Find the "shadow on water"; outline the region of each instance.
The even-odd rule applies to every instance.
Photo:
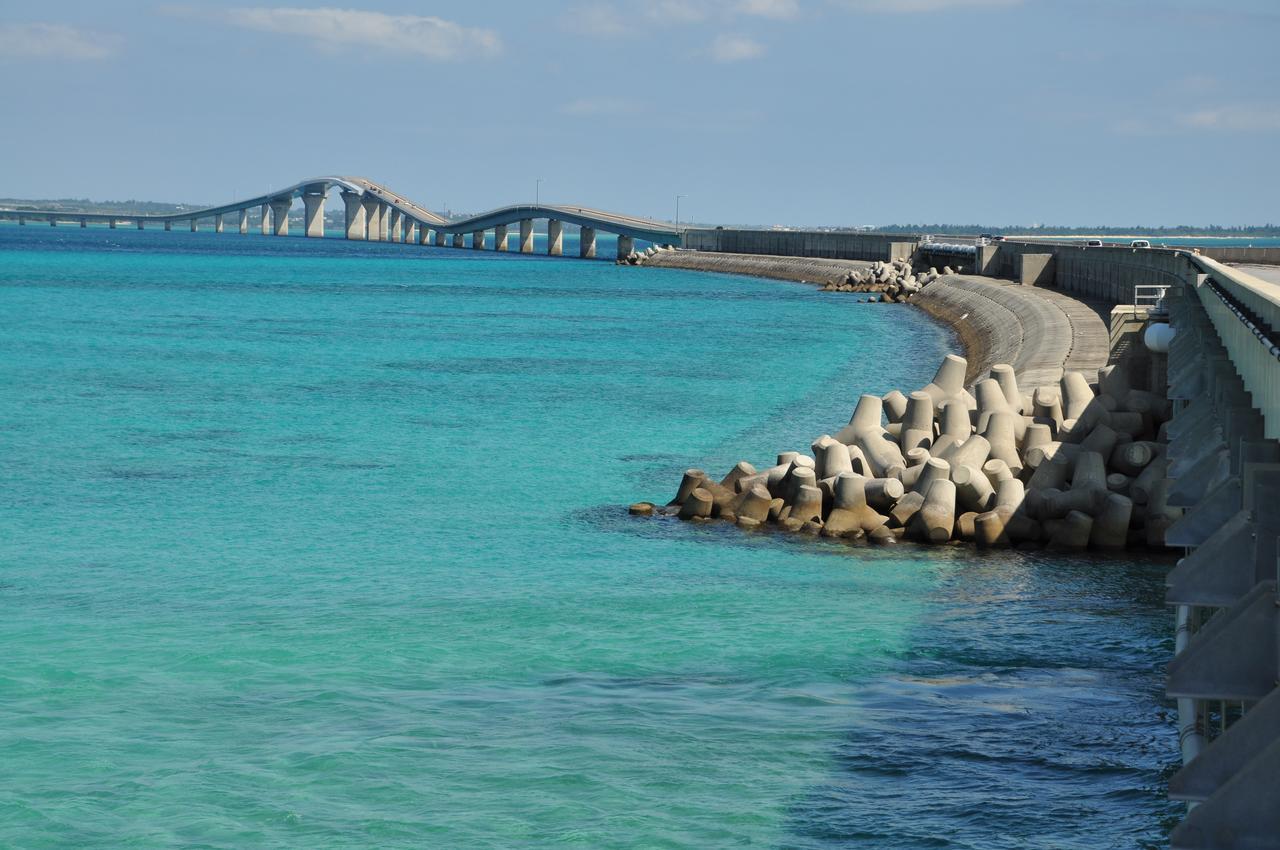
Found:
[[[1165,785],[1177,759],[1177,734],[1163,691],[1163,665],[1172,652],[1171,619],[1163,605],[1163,578],[1169,559],[1149,557],[1064,556],[1041,553],[1006,553],[958,557],[936,565],[936,583],[922,618],[910,631],[908,647],[890,673],[869,679],[859,691],[857,719],[831,753],[831,776],[791,805],[787,847],[997,848],[1162,847],[1179,809],[1165,797]]]
[[[1164,665],[1172,653],[1171,615],[1163,606],[1164,580],[1171,558],[1147,554],[978,553],[966,547],[930,548],[909,544],[880,548],[766,533],[745,534],[722,522],[693,526],[667,518],[639,522],[625,516],[625,507],[584,510],[576,519],[613,532],[730,547],[793,546],[865,563],[892,560],[931,576],[920,619],[908,626],[905,646],[856,681],[848,725],[829,753],[829,775],[789,804],[781,846],[789,848],[1027,848],[1163,847],[1181,808],[1166,798],[1166,781],[1178,764],[1178,748],[1172,708],[1164,697]]]

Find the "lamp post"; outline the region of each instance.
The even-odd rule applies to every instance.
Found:
[[[535,195],[535,205],[540,205],[540,186],[543,181],[543,178],[536,178]]]
[[[677,229],[679,228],[680,218],[680,200],[688,196],[680,193],[675,196],[675,224]]]

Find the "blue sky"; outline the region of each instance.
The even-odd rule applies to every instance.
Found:
[[[683,217],[706,222],[809,225],[909,222],[1107,224],[1280,223],[1280,58],[1280,1],[1250,0],[693,0],[444,3],[337,0],[334,5],[65,1],[0,4],[0,104],[7,132],[0,134],[0,195],[219,202],[319,174],[357,174],[379,180],[431,207],[470,211],[531,199],[540,176],[542,197],[669,219],[680,193]]]

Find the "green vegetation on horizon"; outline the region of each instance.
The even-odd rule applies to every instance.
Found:
[[[925,233],[937,235],[969,235],[989,233],[995,235],[1142,235],[1172,237],[1192,236],[1241,237],[1280,237],[1280,225],[1268,224],[1262,225],[1238,226],[1209,225],[1205,226],[1182,225],[1157,227],[1143,226],[1019,226],[1015,225],[997,226],[972,224],[964,225],[930,224],[897,224],[875,227],[876,232],[905,233]]]

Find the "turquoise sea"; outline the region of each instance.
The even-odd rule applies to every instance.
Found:
[[[1158,848],[1179,810],[1163,796],[1178,750],[1162,673],[1172,649],[1172,616],[1162,607],[1164,561],[1014,553],[978,558],[965,549],[861,548],[626,515],[627,502],[669,498],[686,466],[723,471],[742,457],[761,463],[844,423],[859,392],[924,384],[953,340],[912,306],[857,304],[801,285],[589,262],[335,240],[1,225],[0,239],[0,848]]]

